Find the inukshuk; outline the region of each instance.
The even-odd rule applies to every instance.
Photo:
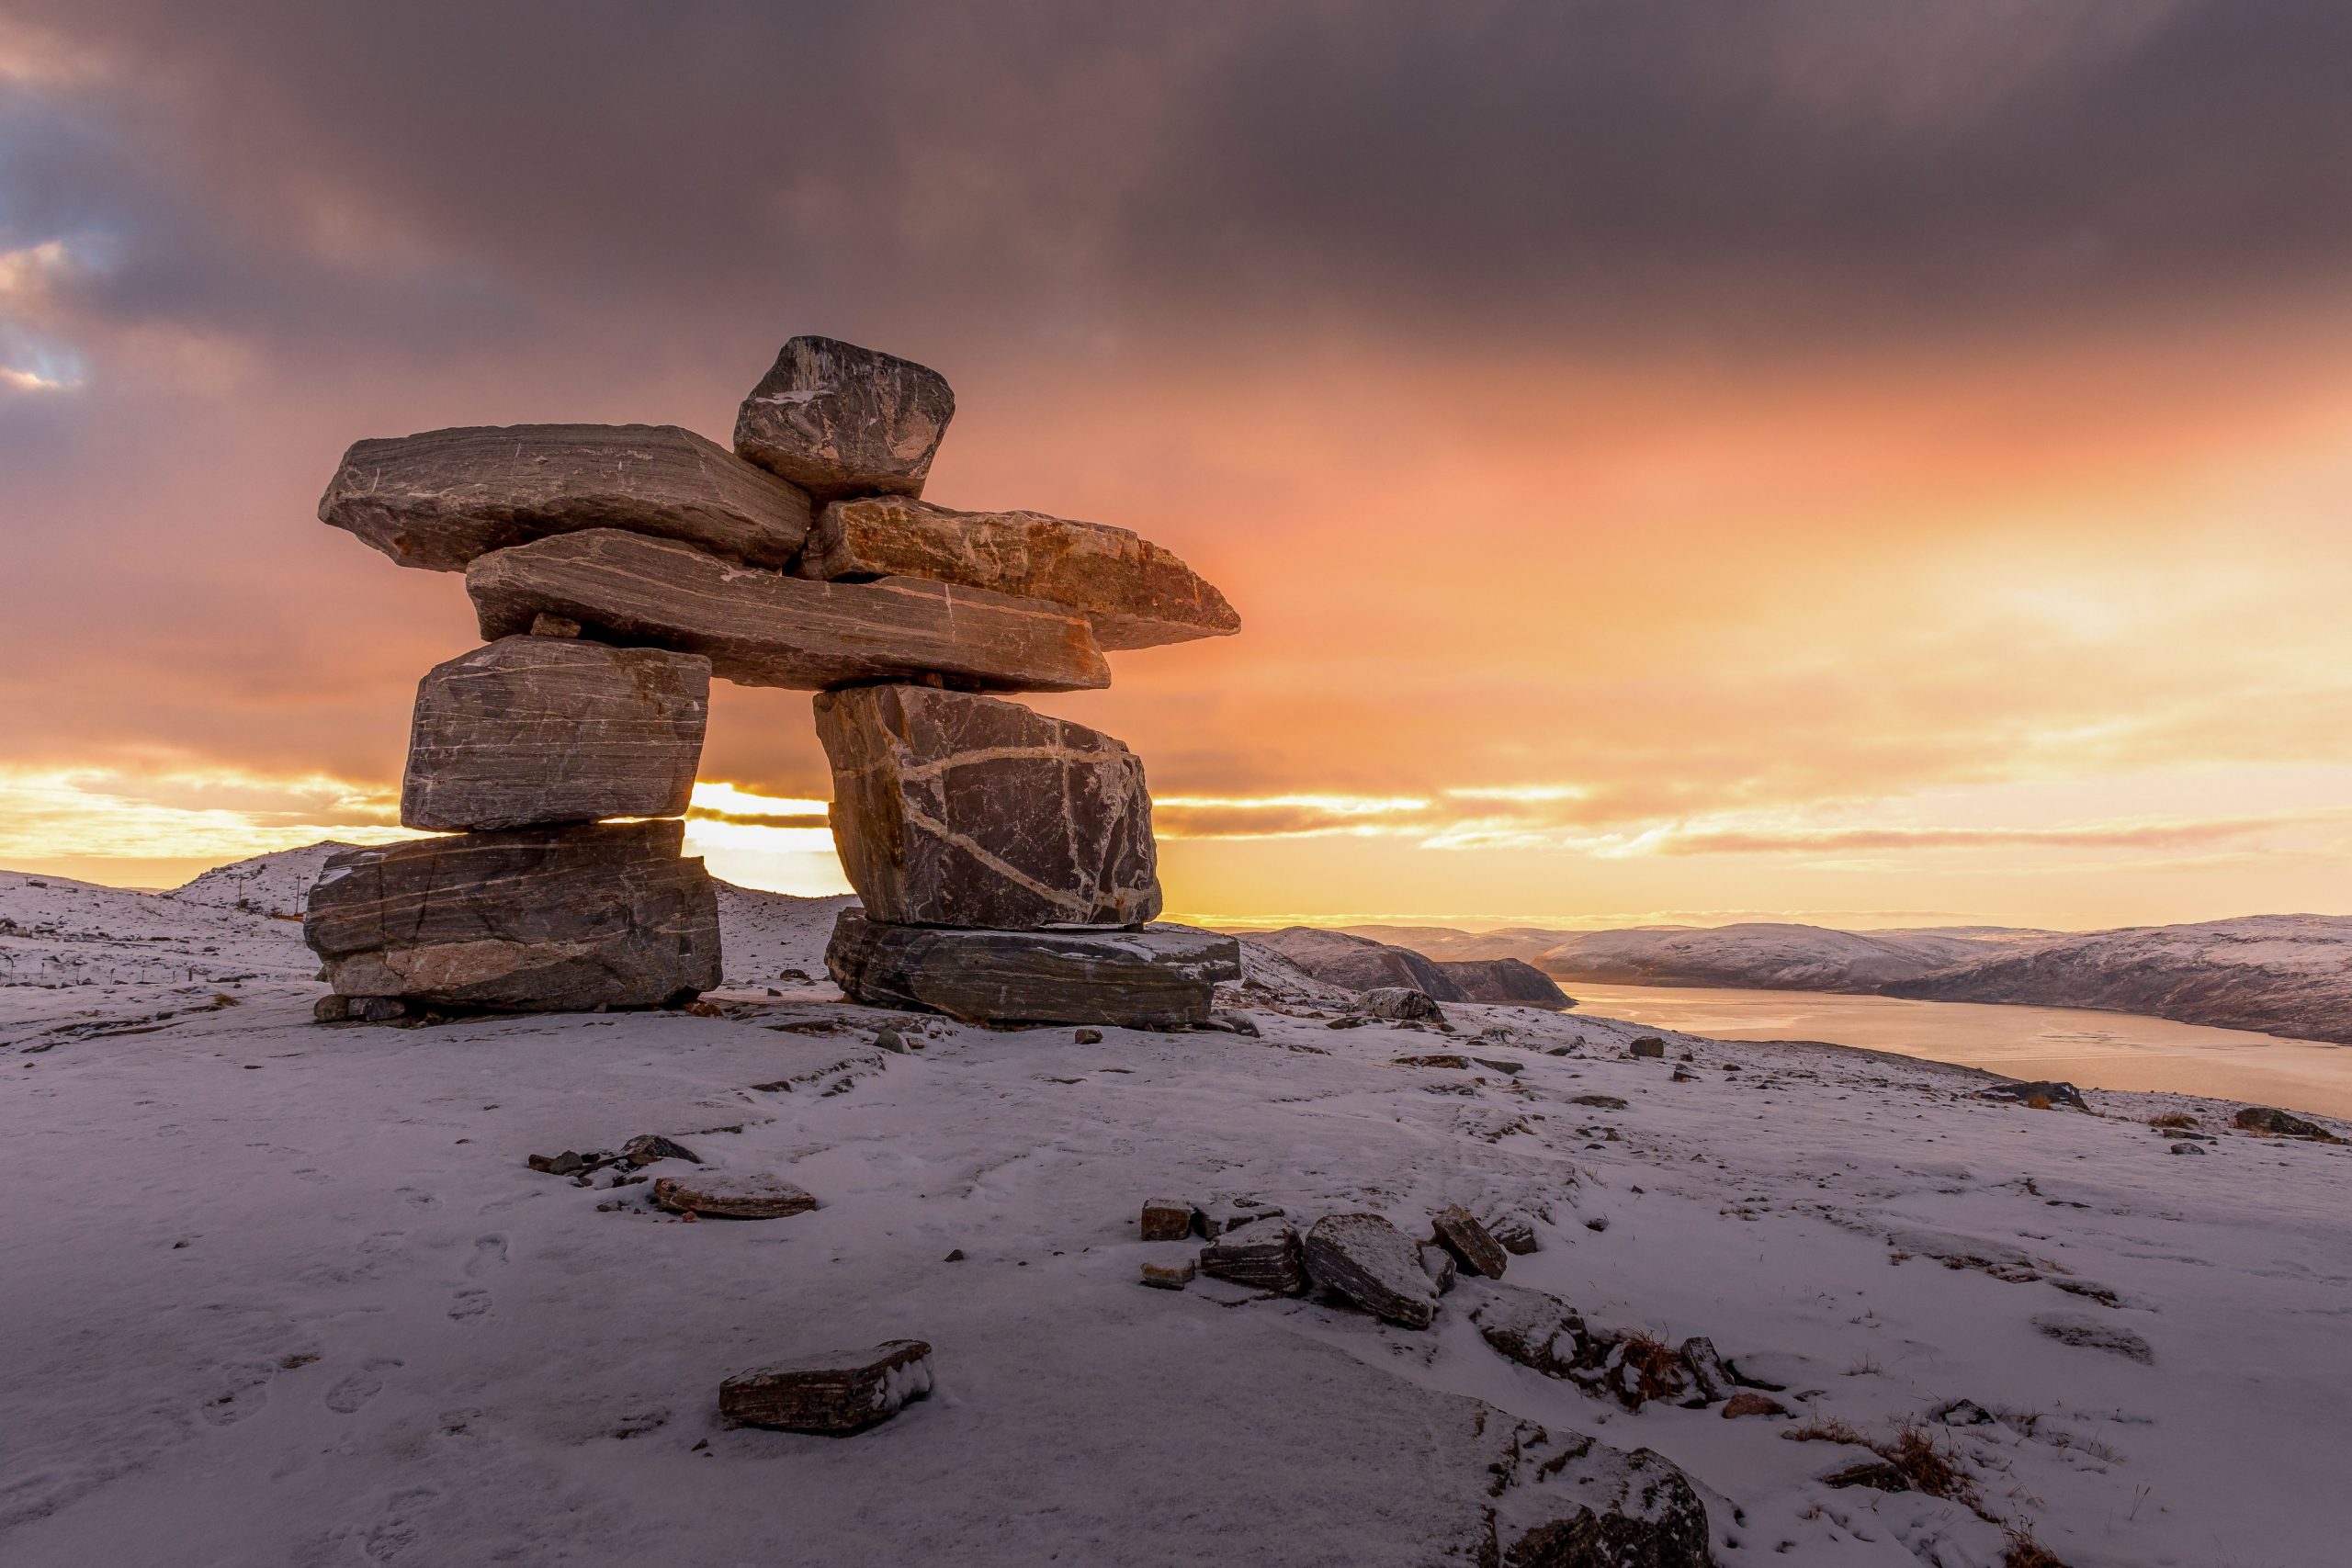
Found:
[[[1028,512],[956,512],[919,499],[954,402],[944,379],[922,366],[821,337],[794,338],[741,408],[731,453],[678,427],[553,425],[456,429],[353,446],[322,500],[319,514],[407,566],[464,572],[487,646],[435,669],[420,686],[401,806],[405,825],[454,834],[335,856],[312,894],[304,929],[339,997],[530,1010],[674,1003],[719,983],[716,898],[699,861],[679,856],[713,674],[746,684],[810,690],[835,785],[831,820],[844,868],[864,906],[840,917],[826,959],[853,998],[983,1021],[1163,1025],[1205,1021],[1216,982],[1239,976],[1237,944],[1212,932],[1153,924],[1161,903],[1142,764],[1116,739],[987,694],[1106,687],[1103,653],[1235,632],[1239,621],[1222,596],[1170,553],[1125,530]]]

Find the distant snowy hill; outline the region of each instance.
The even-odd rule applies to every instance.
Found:
[[[2049,933],[1980,927],[1851,932],[1795,923],[1747,922],[1717,927],[1650,927],[1595,931],[1510,928],[1489,932],[1465,932],[1442,928],[1349,927],[1346,933],[1408,946],[1436,960],[1519,958],[1563,980],[1606,984],[1704,986],[1867,993],[1891,982],[1916,977],[2049,940]]]
[[[182,902],[243,908],[285,918],[299,918],[325,862],[334,855],[358,846],[330,840],[255,857],[211,869],[163,897]]]
[[[1301,926],[1249,934],[1251,941],[1282,954],[1302,971],[1325,983],[1358,991],[1397,985],[1419,989],[1436,1000],[1534,1005],[1562,1010],[1574,1004],[1544,972],[1512,955],[1431,958],[1409,946],[1391,944],[1365,935]]]
[[[2352,918],[2309,915],[2249,916],[2201,924],[2128,929],[2054,939],[2020,952],[1996,953],[1932,975],[1886,984],[1885,994],[1915,998],[2093,1008],[2153,1015],[2181,1021],[2352,1044]]]

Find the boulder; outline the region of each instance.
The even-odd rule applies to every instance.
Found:
[[[336,992],[354,997],[395,997],[455,1008],[530,1011],[650,1006],[686,999],[720,983],[720,942],[715,891],[699,858],[682,860],[683,823],[672,820],[474,833],[343,852],[329,859],[309,899],[303,932]]]
[[[933,1388],[932,1348],[922,1340],[888,1340],[871,1348],[811,1356],[738,1374],[721,1383],[719,1401],[722,1416],[731,1422],[798,1432],[847,1435],[890,1417],[909,1402],[927,1395]]]
[[[1091,1023],[1153,1029],[1199,1025],[1209,1018],[1216,983],[1239,978],[1238,949],[1233,938],[1191,928],[1163,925],[1135,931],[1004,931],[903,926],[870,920],[853,908],[841,912],[825,956],[830,974],[853,999],[868,1004],[940,1012],[969,1023]]]
[[[1544,1292],[1515,1287],[1495,1287],[1473,1312],[1472,1320],[1489,1347],[1507,1359],[1553,1379],[1566,1379],[1591,1356],[1587,1327],[1580,1314],[1559,1299]]]
[[[603,818],[674,818],[686,810],[706,731],[710,666],[701,656],[538,637],[508,637],[435,667],[419,684],[400,814],[404,826],[433,830],[493,829],[594,821]]]
[[[1507,1268],[1510,1255],[1475,1215],[1458,1205],[1450,1205],[1433,1216],[1434,1241],[1470,1273],[1490,1280],[1501,1280]]]
[[[829,815],[844,869],[870,919],[907,924],[1023,929],[1049,925],[1136,925],[1155,919],[1162,906],[1143,766],[1127,747],[1108,736],[1001,699],[913,685],[876,685],[819,694],[814,702],[818,732],[831,767],[834,795]]]
[[[1656,1059],[1662,1058],[1665,1051],[1665,1043],[1660,1037],[1645,1036],[1633,1040],[1629,1047],[1629,1053],[1632,1056]]]
[[[1687,1475],[1652,1450],[1619,1450],[1577,1432],[1553,1437],[1537,1428],[1519,1444],[1516,1461],[1496,1489],[1494,1527],[1500,1568],[1710,1568],[1710,1525],[1703,1501]]]
[[[1327,1215],[1313,1225],[1304,1243],[1303,1260],[1308,1277],[1317,1287],[1336,1293],[1385,1321],[1419,1330],[1430,1325],[1437,1310],[1439,1291],[1422,1266],[1416,1243],[1384,1218],[1370,1213]]]
[[[1299,1294],[1306,1289],[1301,1242],[1295,1227],[1284,1221],[1271,1220],[1228,1233],[1203,1248],[1198,1256],[1199,1271],[1211,1278],[1283,1294]]]
[[[345,529],[403,566],[460,571],[478,556],[557,533],[608,527],[678,540],[751,564],[782,569],[796,558],[810,527],[810,501],[805,492],[689,431],[667,425],[534,424],[436,430],[401,438],[364,440],[350,446],[319,505],[321,521]]]
[[[2235,1113],[2233,1123],[2238,1128],[2269,1135],[2299,1138],[2329,1143],[2342,1143],[2343,1139],[2317,1122],[2277,1108],[2245,1107]]]
[[[673,1213],[702,1216],[752,1220],[786,1217],[818,1208],[817,1198],[799,1187],[770,1173],[718,1171],[684,1178],[664,1178],[654,1182],[651,1195],[656,1205]]]
[[[1236,633],[1240,620],[1222,594],[1170,552],[1125,529],[1028,512],[958,512],[896,494],[831,502],[818,513],[797,570],[804,576],[827,579],[908,576],[973,586],[1057,604],[1086,617],[1102,649],[1125,650]]]
[[[1083,621],[1043,603],[912,579],[885,579],[867,583],[818,582],[735,565],[693,547],[609,529],[592,529],[485,554],[468,568],[467,585],[486,639],[526,631],[541,614],[574,620],[599,641],[655,646],[708,657],[715,675],[749,685],[815,691],[849,683],[939,677],[956,684],[1008,690],[1063,691],[1107,686],[1109,669]]]
[[[1358,1000],[1358,1007],[1370,1017],[1398,1021],[1443,1021],[1443,1013],[1434,999],[1420,990],[1406,987],[1384,987],[1363,992]]]
[[[954,413],[954,396],[939,373],[913,362],[826,337],[808,335],[792,338],[740,408],[733,438],[737,454],[821,499],[865,493],[920,495],[937,447]]]

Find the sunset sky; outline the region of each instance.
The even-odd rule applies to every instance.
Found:
[[[345,444],[444,425],[549,421],[675,422],[725,441],[737,403],[792,333],[842,336],[936,366],[958,395],[927,496],[1122,524],[1172,547],[1227,592],[1245,620],[1237,638],[1114,655],[1112,691],[1030,701],[1125,739],[1148,766],[1170,914],[1209,920],[2119,925],[2352,906],[2352,8],[2326,0],[1493,6],[186,5],[185,0],[0,0],[0,866],[152,886],[263,850],[391,830],[415,679],[477,639],[460,577],[398,569],[313,513]],[[722,876],[793,891],[838,891],[807,694],[718,688],[693,837]]]

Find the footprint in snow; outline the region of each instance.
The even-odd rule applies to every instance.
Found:
[[[466,1263],[464,1270],[468,1277],[478,1277],[487,1269],[503,1264],[508,1260],[509,1240],[503,1233],[492,1233],[476,1238],[473,1256]]]
[[[417,1487],[396,1494],[388,1503],[386,1519],[364,1532],[361,1550],[371,1562],[394,1562],[414,1545],[421,1532],[414,1515],[439,1495],[432,1488]]]
[[[339,1414],[353,1414],[381,1392],[383,1385],[382,1372],[404,1364],[397,1358],[378,1358],[367,1361],[361,1369],[345,1376],[328,1392],[324,1401],[328,1408]]]
[[[266,1361],[243,1361],[224,1368],[224,1390],[208,1400],[200,1409],[205,1421],[216,1427],[230,1427],[259,1410],[267,1403],[266,1384],[277,1368]]]
[[[441,1207],[441,1201],[437,1196],[416,1188],[403,1187],[396,1190],[396,1195],[400,1196],[411,1206],[420,1211],[428,1212]]]
[[[492,1306],[491,1293],[485,1289],[476,1287],[458,1291],[447,1315],[456,1321],[464,1321],[485,1314]]]

